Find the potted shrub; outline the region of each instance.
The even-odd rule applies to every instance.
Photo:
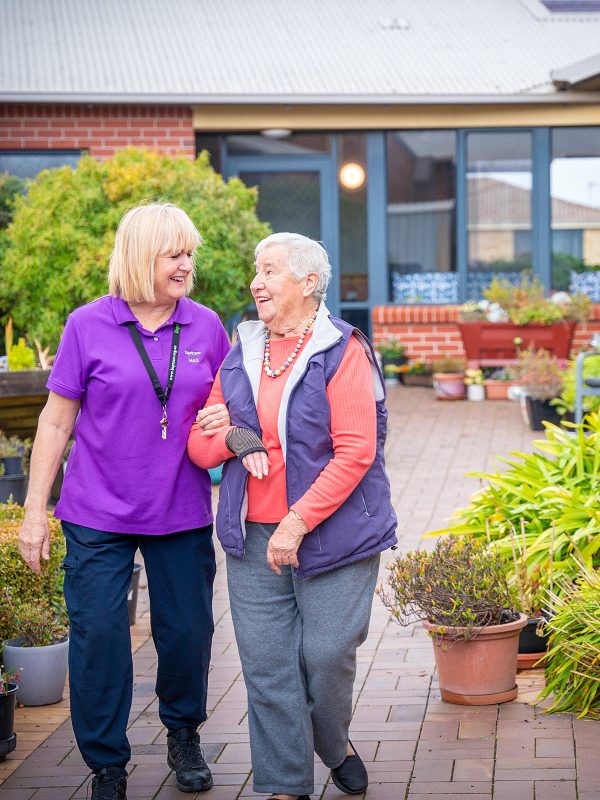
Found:
[[[14,750],[16,746],[16,735],[14,731],[14,723],[16,696],[20,677],[19,672],[11,672],[7,670],[0,663],[0,762],[5,761],[6,755]]]
[[[401,374],[402,366],[391,363],[387,363],[383,365],[384,378],[386,386],[397,386],[401,381]]]
[[[488,376],[484,378],[484,383],[486,390],[486,397],[491,400],[504,400],[508,399],[509,393],[509,389],[516,384],[512,369],[504,367],[486,371]]]
[[[14,600],[9,590],[5,590],[5,597],[10,623],[18,633],[17,637],[3,641],[2,656],[6,669],[14,673],[21,672],[21,684],[19,688],[19,702],[27,706],[48,705],[62,700],[68,665],[68,639],[66,626],[58,619],[55,611],[48,602],[43,601],[19,602]]]
[[[592,301],[583,294],[570,295],[565,292],[558,292],[547,298],[542,285],[536,278],[532,278],[525,272],[519,285],[512,285],[508,280],[495,278],[484,292],[485,300],[478,304],[469,304],[462,308],[458,324],[468,361],[473,362],[470,366],[489,366],[514,361],[517,357],[514,338],[520,338],[525,347],[532,345],[537,348],[544,348],[559,358],[568,358],[576,321],[584,321],[589,315]]]
[[[464,381],[464,376],[465,364],[464,360],[450,357],[445,354],[442,357],[433,363],[433,386],[436,394],[436,398],[440,400],[460,400],[465,399],[466,393],[466,389]]]
[[[402,383],[407,386],[424,386],[431,387],[433,384],[433,379],[432,377],[433,371],[431,363],[422,358],[417,358],[408,362],[403,368],[404,369]]]
[[[581,577],[581,552],[590,570],[600,570],[600,526],[597,514],[600,434],[600,415],[592,412],[581,425],[567,423],[568,429],[552,425],[546,427],[545,438],[537,442],[535,452],[514,453],[507,459],[502,472],[472,474],[481,485],[467,507],[457,510],[449,527],[431,532],[429,536],[451,534],[468,536],[491,546],[503,560],[505,573],[516,601],[529,616],[556,610],[555,602],[548,603],[549,592],[560,598],[565,587],[576,583]],[[519,584],[521,574],[526,595],[524,602],[519,600]]]
[[[559,396],[563,387],[564,364],[546,350],[530,347],[520,352],[518,365],[516,369],[519,382],[525,393],[523,398],[531,430],[543,430],[543,422],[547,421],[556,424],[560,423],[561,417],[557,410],[550,402]]]
[[[467,399],[473,401],[483,401],[485,398],[485,391],[483,373],[481,369],[467,369],[465,371],[465,377],[464,382],[467,388]]]
[[[388,592],[380,588],[378,592],[395,619],[403,626],[420,619],[432,639],[442,699],[447,702],[468,705],[484,705],[512,700],[517,696],[516,676],[518,637],[527,620],[526,616],[514,610],[501,556],[473,538],[448,536],[439,540],[432,552],[412,551],[395,559],[389,567]]]

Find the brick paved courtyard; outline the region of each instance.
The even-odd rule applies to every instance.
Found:
[[[434,674],[432,646],[419,625],[404,630],[389,620],[388,611],[375,599],[369,638],[360,650],[355,692],[356,706],[351,735],[371,774],[367,800],[416,800],[463,797],[474,800],[600,800],[600,723],[575,719],[568,715],[545,716],[526,701],[536,696],[542,677],[538,670],[520,674],[518,701],[498,706],[468,708],[441,703]],[[531,449],[532,440],[541,436],[526,429],[517,406],[510,402],[444,403],[434,401],[431,390],[399,387],[390,391],[390,433],[387,458],[403,551],[417,545],[422,533],[440,526],[455,508],[465,503],[478,484],[464,472],[493,467],[494,457],[518,449]],[[215,788],[204,795],[209,800],[253,798],[244,689],[229,611],[221,551],[214,603],[216,625],[209,702],[211,713],[200,735],[215,778]],[[90,778],[74,744],[66,700],[55,706],[17,710],[18,749],[0,766],[0,800],[85,800]],[[133,750],[128,791],[129,800],[171,800],[198,796],[180,794],[165,763],[166,743],[154,695],[155,652],[148,635],[146,596],[142,594],[137,623],[132,629],[136,682],[129,734]],[[345,796],[328,782],[328,771],[317,762],[315,799],[337,800]]]

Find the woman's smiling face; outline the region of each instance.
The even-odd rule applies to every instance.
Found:
[[[259,319],[268,327],[276,330],[285,328],[292,324],[297,324],[297,318],[303,315],[306,298],[303,291],[305,280],[297,281],[288,266],[288,249],[282,245],[271,245],[261,251],[256,260],[256,275],[249,286],[257,307]]]

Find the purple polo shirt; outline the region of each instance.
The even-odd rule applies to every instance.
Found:
[[[75,310],[68,318],[47,387],[62,396],[82,401],[74,432],[75,441],[68,460],[61,495],[55,514],[58,519],[109,532],[158,535],[206,526],[212,523],[210,476],[190,461],[186,451],[188,435],[198,409],[203,406],[222,361],[230,347],[225,330],[215,312],[186,298],[179,300],[172,317],[152,334],[138,323],[126,302],[107,295]],[[166,441],[161,438],[161,405],[125,322],[135,321],[163,389],[166,385],[174,322],[181,324],[180,344],[175,379],[167,407],[169,423]]]

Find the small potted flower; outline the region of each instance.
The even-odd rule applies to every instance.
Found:
[[[463,359],[453,358],[445,354],[433,363],[433,385],[437,399],[442,400],[463,400],[466,396],[466,387],[464,382],[465,368],[465,363]]]
[[[506,367],[502,367],[489,371],[484,381],[487,399],[492,400],[506,400],[509,396],[509,389],[517,384],[516,383],[513,370]]]
[[[485,398],[485,387],[483,384],[484,379],[482,369],[471,369],[467,368],[465,371],[465,377],[464,382],[467,388],[467,399],[473,401],[483,401]]]
[[[382,367],[385,375],[385,366],[390,365],[399,367],[409,361],[405,355],[405,349],[399,340],[389,336],[388,339],[378,344],[376,348],[381,357]]]
[[[433,383],[432,375],[433,371],[432,364],[423,358],[418,358],[409,361],[405,368],[406,370],[403,375],[403,382],[405,386],[424,386],[431,387]]]
[[[420,620],[432,639],[442,699],[447,702],[469,705],[484,705],[512,700],[517,696],[516,678],[519,631],[527,624],[526,615],[516,611],[506,577],[503,558],[485,543],[468,536],[447,536],[438,540],[433,551],[411,551],[390,563],[386,590],[380,586],[378,593],[396,621],[403,626]]]
[[[520,384],[524,392],[524,401],[530,428],[534,430],[544,430],[543,421],[548,421],[559,425],[561,418],[555,407],[551,405],[551,400],[558,397],[562,391],[566,362],[559,360],[546,350],[530,347],[519,352],[519,361],[516,371]]]

